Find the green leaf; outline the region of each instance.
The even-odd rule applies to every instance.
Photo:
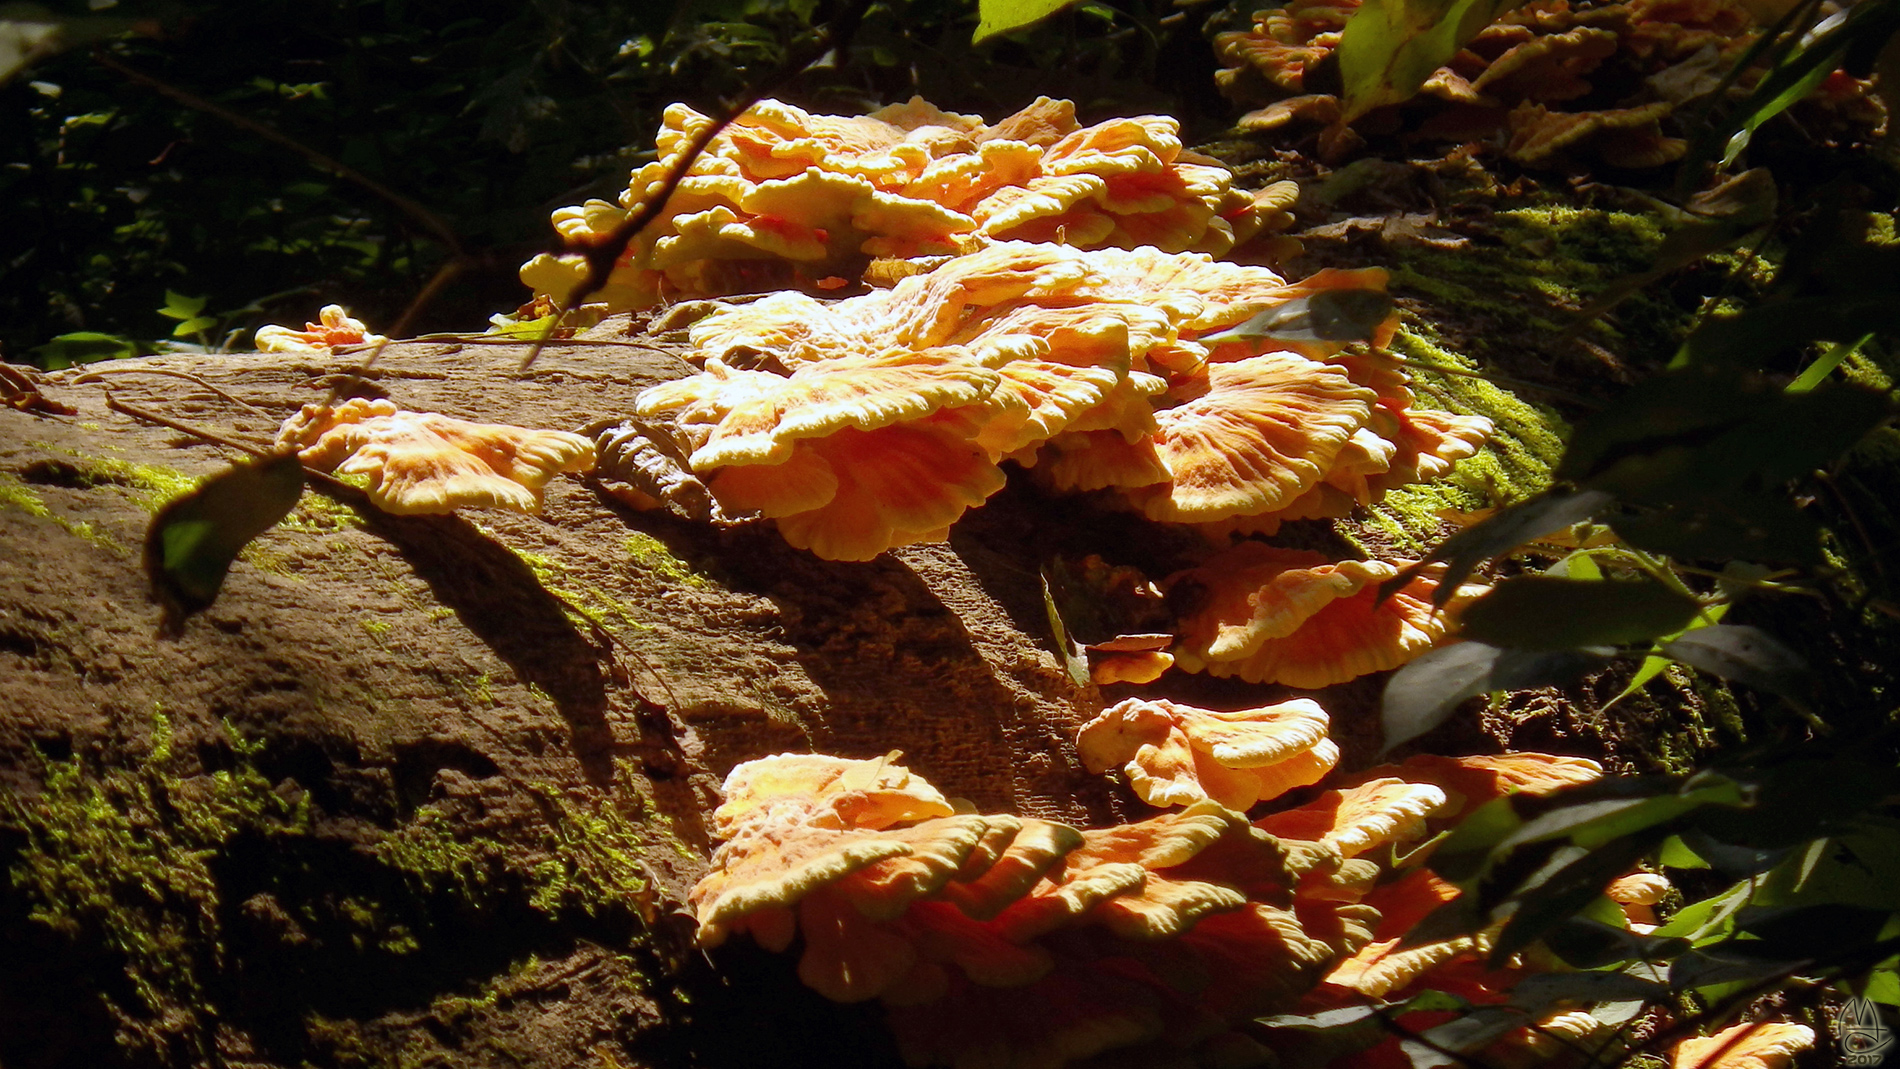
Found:
[[[216,597],[232,562],[245,545],[281,520],[294,507],[304,488],[303,468],[295,454],[283,454],[260,461],[242,463],[203,479],[194,489],[166,503],[153,518],[145,540],[144,565],[155,595],[174,622],[211,605]]]
[[[1574,922],[1576,914],[1598,898],[1609,883],[1628,870],[1652,848],[1661,836],[1642,828],[1647,834],[1630,833],[1596,843],[1580,856],[1547,874],[1540,873],[1541,880],[1520,894],[1518,905],[1496,940],[1489,960],[1494,968],[1502,966],[1510,957],[1560,926]]]
[[[1464,885],[1482,876],[1499,845],[1514,836],[1525,824],[1508,797],[1499,797],[1488,802],[1464,816],[1431,856],[1431,867],[1445,880]]]
[[[1480,563],[1530,541],[1585,521],[1615,502],[1612,495],[1596,491],[1542,495],[1503,509],[1440,543],[1424,559],[1379,586],[1381,601],[1413,580],[1428,565],[1439,560],[1448,563],[1434,595],[1434,602],[1442,607]]]
[[[1288,1029],[1305,1032],[1324,1032],[1354,1027],[1367,1023],[1377,1024],[1380,1018],[1389,1018],[1420,1011],[1458,1011],[1470,1008],[1469,1002],[1455,995],[1436,991],[1424,991],[1401,1002],[1350,1006],[1308,1016],[1282,1015],[1256,1019],[1256,1023],[1266,1027]]]
[[[166,294],[166,305],[158,310],[159,314],[166,317],[181,320],[190,320],[198,316],[208,301],[208,297],[188,297],[167,289]]]
[[[1579,580],[1538,576],[1521,576],[1502,581],[1465,610],[1461,635],[1482,642],[1534,650],[1557,650],[1645,641],[1681,631],[1698,615],[1698,602],[1655,580]]]
[[[1659,653],[1712,674],[1781,696],[1798,705],[1805,702],[1802,685],[1807,669],[1805,660],[1767,633],[1746,625],[1716,625],[1686,633],[1660,646]]]
[[[1090,676],[1088,664],[1080,646],[1070,636],[1058,609],[1049,569],[1044,567],[1040,576],[1045,609],[1058,657],[1062,660],[1069,675],[1077,687],[1089,686]]]
[[[1516,7],[1521,0],[1365,0],[1345,24],[1338,52],[1341,74],[1344,85],[1342,122],[1349,122],[1375,107],[1402,102],[1414,95],[1435,70],[1449,62],[1461,47],[1502,14]]]
[[[1663,672],[1672,661],[1667,657],[1653,654],[1646,656],[1628,685],[1606,704],[1606,709],[1639,690]],[[1715,624],[1727,613],[1730,603],[1720,603],[1703,609],[1684,631],[1662,638],[1665,642],[1680,637],[1684,633]],[[1704,863],[1693,867],[1707,867]]]
[[[218,320],[214,317],[198,316],[185,320],[174,327],[172,334],[176,337],[183,337],[197,335],[216,327]]]
[[[1762,379],[1708,366],[1691,366],[1657,375],[1631,389],[1619,401],[1576,428],[1556,476],[1610,494],[1626,502],[1667,508],[1689,501],[1706,511],[1722,500],[1738,514],[1767,491],[1833,460],[1894,412],[1886,393],[1843,383],[1825,383],[1805,394],[1789,394]]]
[[[1868,334],[1890,333],[1900,328],[1900,295],[1890,291],[1854,297],[1836,295],[1794,298],[1753,308],[1738,315],[1710,320],[1686,339],[1677,360],[1687,365],[1714,364],[1753,368],[1762,367],[1785,350],[1821,340],[1851,345]]]
[[[1381,721],[1385,742],[1382,753],[1435,729],[1467,698],[1492,691],[1526,689],[1568,683],[1604,663],[1611,651],[1606,648],[1543,650],[1504,649],[1481,642],[1464,641],[1437,648],[1402,667],[1388,682],[1382,698]]]
[[[1816,518],[1795,505],[1787,496],[1736,489],[1725,493],[1696,497],[1686,496],[1666,508],[1632,511],[1605,518],[1614,531],[1631,546],[1682,560],[1737,560],[1817,566],[1824,562],[1820,544],[1821,525]]]
[[[1845,341],[1837,342],[1811,364],[1785,388],[1787,393],[1808,393],[1823,381],[1845,360],[1871,341],[1874,335],[1867,332],[1851,344]]]
[[[1371,341],[1392,310],[1394,300],[1385,292],[1369,289],[1325,290],[1309,297],[1295,299],[1261,312],[1242,323],[1199,339],[1203,343],[1247,339],[1270,339],[1286,341],[1335,341],[1350,342]]]
[[[1545,973],[1528,976],[1513,986],[1510,992],[1510,1004],[1540,1017],[1546,1009],[1565,1003],[1611,1002],[1633,1000],[1649,1002],[1667,999],[1670,993],[1667,985],[1625,973],[1605,972],[1579,972],[1575,973]],[[1643,952],[1655,953],[1650,940],[1621,929],[1611,929],[1604,937],[1621,948],[1639,951],[1604,960],[1657,960],[1643,957]],[[1575,922],[1598,929],[1609,927],[1591,922]]]
[[[36,354],[36,362],[44,369],[51,370],[108,359],[117,359],[138,356],[144,351],[137,341],[127,337],[97,332],[74,332],[58,336],[29,351]]]
[[[1708,898],[1684,906],[1651,934],[1658,938],[1685,938],[1697,943],[1727,938],[1733,929],[1734,917],[1748,902],[1755,889],[1754,881],[1745,881]]]
[[[1058,12],[1076,2],[1076,0],[979,0],[979,23],[972,42],[979,44],[991,37],[1025,27]]]

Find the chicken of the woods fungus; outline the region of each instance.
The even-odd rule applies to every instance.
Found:
[[[865,559],[906,542],[943,539],[952,521],[1004,485],[1002,463],[1021,464],[1057,492],[1102,491],[1155,519],[1227,526],[1209,535],[1274,530],[1280,519],[1346,515],[1394,486],[1441,475],[1480,447],[1491,426],[1480,417],[1416,409],[1399,364],[1370,354],[1344,355],[1341,342],[1283,342],[1221,333],[1297,300],[1334,289],[1383,292],[1382,270],[1328,271],[1291,285],[1266,268],[1220,263],[1200,254],[999,242],[868,294],[828,303],[791,291],[712,311],[689,330],[700,374],[647,389],[634,401],[634,424],[671,441],[671,484],[694,479],[727,517],[770,517],[791,543],[831,559]],[[657,501],[662,495],[639,484],[651,471],[624,475]],[[628,441],[625,426],[605,432],[602,440]]]
[[[363,322],[352,317],[343,306],[333,304],[321,308],[319,322],[308,323],[302,332],[281,325],[268,325],[258,328],[254,336],[254,342],[259,352],[328,352],[343,346],[374,344],[386,340],[384,336],[371,333]]]
[[[992,126],[973,116],[944,112],[918,98],[862,116],[819,116],[775,100],[760,101],[728,125],[691,164],[660,217],[636,235],[602,291],[590,299],[608,313],[697,297],[790,288],[824,292],[858,285],[872,263],[959,253],[999,240],[1057,241],[1084,248],[1153,246],[1172,252],[1194,250],[1220,254],[1259,230],[1284,227],[1285,187],[1263,198],[1233,188],[1228,168],[1183,151],[1176,120],[1162,116],[1125,117],[1081,128],[1070,103],[1043,98]],[[635,171],[617,203],[595,200],[554,212],[554,226],[571,245],[592,245],[657,194],[693,139],[713,121],[681,103],[666,109],[654,161]],[[585,271],[580,256],[543,254],[523,265],[520,276],[543,300],[566,301]]]
[[[1081,728],[1076,742],[1084,766],[1096,774],[1120,765],[1135,793],[1152,806],[1188,805],[1208,798],[1238,812],[1320,780],[1335,766],[1341,753],[1327,734],[1328,717],[1311,699],[1297,699],[1263,707],[1230,711],[1205,710],[1162,699],[1131,698],[1115,705]]]
[[[1421,575],[1382,601],[1377,600],[1378,584],[1397,575],[1406,562],[1328,561],[1321,554],[1247,541],[1216,553],[1198,566],[1172,575],[1164,585],[1184,608],[1178,625],[1180,640],[1173,652],[1178,668],[1314,690],[1405,663],[1448,635],[1462,606],[1483,591],[1478,586],[1462,586],[1444,609],[1433,608],[1436,581]]]
[[[1813,1047],[1816,1037],[1812,1029],[1804,1025],[1788,1023],[1757,1023],[1739,1023],[1708,1037],[1696,1037],[1681,1041],[1672,1052],[1671,1069],[1789,1069],[1796,1055]]]
[[[1530,167],[1560,167],[1565,159],[1586,152],[1617,168],[1651,168],[1681,159],[1689,142],[1664,130],[1679,107],[1713,92],[1726,73],[1788,7],[1773,0],[1645,0],[1573,5],[1561,0],[1537,0],[1508,12],[1480,31],[1423,82],[1418,95],[1399,109],[1384,109],[1362,126],[1405,126],[1409,137],[1465,143],[1499,137],[1505,156]],[[1340,99],[1307,82],[1307,73],[1329,63],[1359,0],[1294,0],[1255,12],[1251,30],[1218,34],[1215,49],[1225,69],[1216,76],[1225,94],[1256,108],[1238,121],[1242,129],[1264,131],[1294,124],[1326,125],[1318,143],[1322,157],[1336,163],[1363,147],[1364,140],[1343,124]],[[1839,71],[1804,106],[1812,117],[1867,136],[1883,119],[1868,82]],[[1761,76],[1758,70],[1742,75],[1744,87]]]
[[[379,509],[396,514],[447,513],[461,507],[505,509],[529,514],[540,511],[544,486],[558,473],[588,471],[595,463],[594,442],[573,433],[467,422],[436,414],[400,411],[392,401],[355,398],[336,405],[309,404],[282,425],[275,441],[279,449],[295,449],[304,463],[321,471],[367,476],[369,498]]]
[[[712,824],[721,844],[706,875],[689,895],[705,948],[742,932],[770,950],[785,951],[802,937],[798,976],[834,1001],[880,1000],[906,1060],[913,1065],[1058,1067],[1110,1052],[1139,1060],[1165,1050],[1237,1056],[1233,1064],[1268,1064],[1275,1042],[1299,1043],[1298,1036],[1231,1030],[1262,1014],[1332,1009],[1430,980],[1494,1002],[1511,979],[1477,969],[1489,946],[1487,934],[1401,949],[1398,937],[1459,892],[1426,869],[1391,867],[1469,808],[1520,788],[1540,793],[1580,779],[1585,768],[1539,754],[1439,759],[1422,774],[1462,784],[1457,790],[1409,780],[1409,765],[1369,769],[1364,780],[1253,821],[1208,798],[1137,823],[1085,830],[1031,818],[975,814],[896,762],[898,754],[871,761],[787,754],[744,763],[733,769]],[[1528,1033],[1499,1051],[1523,1051]]]
[[[1333,966],[1365,944],[1378,917],[1346,896],[1301,897],[1300,886],[1341,868],[1344,858],[1332,844],[1276,839],[1217,803],[1204,801],[1136,824],[1081,831],[1048,821],[964,812],[892,758],[866,762],[807,755],[781,755],[740,764],[727,779],[728,801],[714,813],[714,831],[725,841],[689,898],[708,948],[741,931],[770,949],[785,950],[803,933],[798,973],[804,982],[835,1001],[882,1000],[905,1058],[913,1064],[1059,1066],[1108,1050],[1158,1044],[1182,1047],[1213,1041],[1238,1022],[1296,1004]]]

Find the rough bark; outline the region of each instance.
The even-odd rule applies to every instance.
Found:
[[[157,358],[47,376],[43,390],[78,415],[31,414],[0,406],[0,829],[0,861],[15,877],[0,893],[0,958],[25,964],[0,971],[0,1063],[18,1069],[127,1058],[134,1064],[734,1064],[772,1054],[733,1035],[733,1014],[806,1030],[830,1020],[845,1062],[888,1057],[857,1009],[830,1009],[794,986],[785,963],[731,951],[716,971],[687,951],[677,905],[702,868],[718,781],[735,762],[790,749],[869,757],[895,750],[942,788],[982,807],[1093,824],[1118,818],[1127,802],[1077,767],[1068,740],[1102,702],[1094,688],[1076,688],[1046,646],[1037,561],[1054,546],[1117,538],[1117,521],[1096,516],[1031,526],[1035,496],[1014,489],[958,527],[948,544],[909,547],[865,563],[828,563],[789,547],[769,528],[714,529],[625,508],[597,485],[569,477],[550,486],[544,513],[399,518],[309,492],[293,516],[245,551],[214,606],[163,638],[139,560],[152,508],[237,454],[108,408],[108,397],[222,434],[262,443],[297,405],[320,399],[354,357],[241,355]],[[626,409],[640,387],[690,370],[673,353],[602,327],[588,344],[553,345],[524,373],[518,346],[421,342],[389,346],[367,378],[403,408],[564,430]],[[187,373],[255,407],[246,408],[162,370]]]

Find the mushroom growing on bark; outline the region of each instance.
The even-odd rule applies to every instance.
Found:
[[[297,450],[304,463],[321,470],[368,477],[370,500],[379,508],[395,514],[446,513],[461,507],[488,507],[528,513],[540,511],[543,487],[559,472],[585,472],[595,465],[595,443],[577,434],[463,421],[436,414],[399,411],[392,401],[356,399],[337,405],[307,405],[279,429],[276,446]]]
[[[1078,247],[1143,246],[1222,253],[1260,228],[1253,195],[1234,188],[1226,167],[1183,154],[1176,120],[1162,116],[1115,119],[1084,129],[1075,122],[1073,105],[1043,98],[991,127],[976,117],[947,113],[917,98],[860,117],[821,116],[775,100],[762,100],[732,122],[692,161],[661,217],[637,235],[603,290],[592,298],[614,312],[673,300],[789,287],[822,290],[862,279],[872,258],[908,258],[965,252],[999,240],[1057,241]],[[634,172],[618,204],[597,200],[555,211],[554,226],[571,245],[592,245],[658,193],[688,145],[712,120],[677,103],[667,109],[657,143],[660,158]],[[580,256],[544,254],[523,265],[521,278],[541,296],[565,302],[586,271]]]
[[[321,308],[319,322],[306,324],[306,329],[300,332],[280,325],[268,325],[258,328],[254,336],[255,347],[260,352],[329,352],[340,346],[372,344],[386,340],[383,336],[371,333],[363,322],[350,316],[344,306],[332,304]]]
[[[792,542],[831,558],[864,559],[906,542],[938,538],[961,513],[1001,487],[1003,460],[1043,470],[1037,478],[1057,490],[1120,489],[1131,507],[1173,522],[1277,524],[1279,517],[1340,514],[1400,483],[1443,473],[1489,432],[1483,419],[1414,410],[1402,370],[1388,360],[1338,354],[1344,342],[1302,342],[1302,351],[1266,351],[1268,343],[1228,329],[1328,289],[1378,292],[1382,271],[1330,271],[1291,285],[1264,268],[1217,263],[1204,255],[998,242],[871,293],[829,303],[793,292],[717,309],[690,328],[701,374],[646,390],[634,403],[637,420],[666,423],[687,452],[682,473],[699,480],[728,516],[750,513],[773,519]],[[1313,511],[1309,499],[1329,486],[1345,508]],[[1151,656],[1129,674],[1156,670]]]
[[[1398,666],[1428,649],[1452,629],[1458,608],[1482,590],[1463,586],[1442,611],[1431,600],[1437,583],[1427,577],[1416,579],[1381,602],[1376,600],[1378,584],[1398,574],[1405,562],[1348,561],[1330,562],[1316,552],[1282,549],[1251,541],[1239,543],[1168,579],[1164,586],[1188,608],[1180,619],[1176,663],[1185,670],[1313,689]]]
[[[1077,743],[1084,766],[1097,774],[1121,764],[1136,795],[1154,806],[1185,805],[1208,798],[1239,812],[1324,777],[1338,761],[1340,751],[1327,736],[1328,720],[1323,710],[1308,698],[1257,708],[1218,713],[1162,700],[1129,699],[1114,706],[1081,728]]]
[[[787,950],[802,936],[799,976],[835,1001],[882,1000],[907,1060],[919,1065],[1009,1064],[1058,1066],[1106,1051],[1152,1042],[1180,1048],[1204,1042],[1253,1016],[1293,1006],[1331,967],[1369,939],[1377,915],[1355,904],[1297,900],[1295,890],[1307,874],[1339,867],[1339,852],[1328,845],[1281,841],[1207,800],[1144,822],[1081,832],[1045,821],[953,812],[949,801],[895,763],[782,754],[739,765],[728,779],[729,801],[715,813],[715,831],[726,840],[690,896],[705,947],[744,931],[769,949]]]

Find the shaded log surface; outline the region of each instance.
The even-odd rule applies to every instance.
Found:
[[[712,966],[685,947],[690,924],[674,913],[710,849],[704,822],[733,763],[791,749],[865,758],[901,749],[909,766],[982,808],[1098,825],[1131,816],[1133,799],[1077,766],[1070,739],[1104,698],[1072,684],[1048,647],[1037,566],[1050,552],[1100,551],[1162,567],[1179,547],[1136,545],[1129,519],[1048,505],[1018,485],[956,527],[950,543],[908,547],[867,563],[828,563],[789,547],[767,526],[716,530],[626,508],[583,479],[556,480],[540,517],[493,512],[397,518],[309,493],[289,521],[258,539],[234,567],[216,604],[164,639],[138,561],[151,508],[237,454],[107,408],[107,387],[123,402],[223,434],[263,443],[299,404],[319,400],[353,357],[234,355],[123,361],[88,383],[75,370],[45,377],[46,395],[78,409],[74,417],[0,413],[0,773],[9,797],[0,861],[18,873],[0,905],[0,979],[0,1065],[21,1069],[127,1056],[133,1064],[749,1065],[776,1052],[775,1021],[837,1064],[889,1062],[874,1008],[832,1008],[795,984],[786,958],[734,946]],[[590,335],[611,344],[555,344],[524,374],[519,346],[419,342],[390,345],[367,378],[400,406],[477,420],[566,429],[627,409],[639,388],[691,370],[666,346],[630,340],[616,321]],[[196,383],[137,370],[187,371],[262,410],[234,405]],[[1247,694],[1220,681],[1185,680],[1189,692]],[[764,1039],[742,1039],[735,1018],[759,1021]]]

